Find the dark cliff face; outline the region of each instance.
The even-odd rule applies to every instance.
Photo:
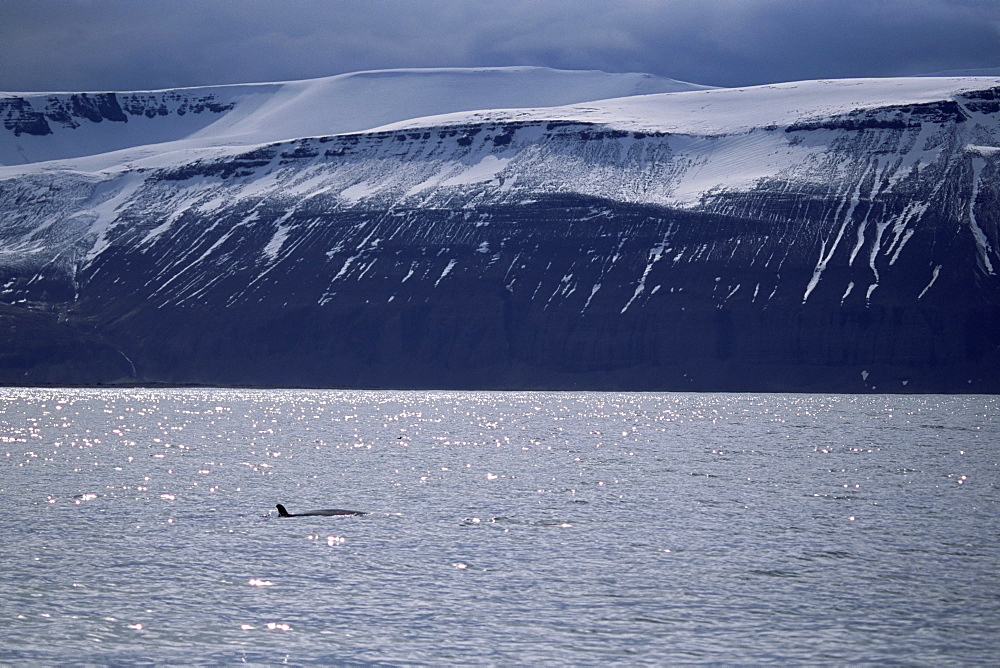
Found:
[[[217,114],[230,109],[234,105],[218,103],[212,95],[188,95],[178,92],[117,94],[111,92],[107,93],[32,96],[32,100],[19,96],[0,98],[0,116],[3,120],[3,128],[17,136],[24,134],[40,136],[52,134],[52,124],[67,128],[79,128],[82,122],[100,123],[105,121],[126,123],[130,116],[144,116],[149,118],[177,114],[212,112]]]
[[[146,285],[159,269],[139,254],[110,255],[95,267],[87,289],[96,295],[76,307],[112,324],[106,330],[152,378],[172,382],[381,387],[450,387],[846,391],[954,391],[995,387],[1000,309],[974,270],[942,280],[918,300],[931,270],[894,271],[866,301],[862,290],[843,298],[843,286],[871,269],[831,271],[803,304],[801,290],[814,268],[784,255],[780,242],[748,238],[744,219],[688,214],[580,198],[555,198],[524,207],[472,209],[470,218],[491,220],[489,226],[469,229],[465,218],[449,220],[449,212],[399,211],[325,219],[308,249],[262,276],[223,243],[217,250],[234,271],[187,276],[169,300]],[[936,238],[909,240],[941,256],[969,254],[971,244],[958,236],[950,249],[935,248]],[[388,238],[404,220],[420,227],[423,238]],[[387,240],[368,252],[358,253],[362,234],[385,234]],[[702,254],[686,263],[664,239]],[[708,230],[688,241],[669,232],[677,228]],[[109,270],[116,265],[130,267],[126,278]],[[604,214],[598,222],[580,222],[597,211]],[[607,231],[625,226],[627,237]],[[291,235],[285,243],[310,243]]]
[[[41,202],[32,205],[70,242],[44,268],[8,265],[0,276],[4,298],[25,313],[49,313],[60,321],[60,341],[79,336],[81,357],[103,360],[89,367],[66,363],[35,375],[54,383],[143,382],[343,387],[900,392],[1000,392],[1000,229],[995,130],[985,94],[967,104],[901,108],[784,128],[763,128],[738,137],[694,137],[630,132],[568,122],[485,124],[302,140],[255,149],[239,157],[123,176],[122,183],[100,190],[69,179],[55,185],[76,198],[75,217],[58,217]],[[682,191],[692,174],[761,147],[789,153],[788,166],[739,188],[712,188],[693,199]],[[0,206],[42,190],[40,181],[0,190]],[[0,382],[23,382],[16,362],[0,368]],[[28,212],[20,223],[22,242],[37,240]]]

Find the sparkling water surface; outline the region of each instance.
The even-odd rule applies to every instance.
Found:
[[[1000,661],[1000,417],[1000,397],[462,392],[0,389],[0,662],[12,664],[451,664],[556,665],[709,663],[987,665]],[[294,512],[335,507],[369,511],[368,516],[277,518],[275,502]]]

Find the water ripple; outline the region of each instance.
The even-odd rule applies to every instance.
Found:
[[[998,518],[1000,407],[997,397],[695,394],[4,389],[0,391],[1,541],[0,657],[14,664],[161,663],[505,664],[842,663],[990,664],[1000,652],[1000,522]],[[365,517],[276,517],[274,503],[296,508],[348,507],[370,511]]]

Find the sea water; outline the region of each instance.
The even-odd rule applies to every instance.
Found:
[[[1000,397],[484,392],[0,389],[0,662],[7,664],[576,664],[992,664],[1000,659]],[[333,507],[368,511],[364,517],[277,517],[276,502],[294,512]]]

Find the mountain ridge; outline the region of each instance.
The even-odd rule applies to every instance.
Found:
[[[9,338],[21,361],[0,362],[0,381],[75,382],[415,387],[787,391],[1000,391],[1000,299],[997,225],[1000,79],[985,79],[843,80],[643,95],[543,108],[465,111],[376,126],[368,130],[244,145],[199,145],[145,159],[114,155],[0,168],[0,206],[8,220],[0,240],[0,298],[10,309],[0,320],[17,326],[19,308],[32,340]],[[38,316],[48,313],[61,324],[55,346],[68,362],[51,363],[40,352]],[[78,358],[90,354],[104,361],[94,368]],[[74,354],[71,330],[80,332]]]
[[[419,116],[508,105],[542,107],[643,93],[703,89],[707,87],[644,74],[611,74],[594,71],[569,71],[535,67],[453,68],[366,71],[308,80],[129,92],[76,93],[0,93],[0,114],[5,132],[0,131],[0,164],[7,165],[84,157],[151,144],[180,141],[183,148],[254,145],[308,136],[324,136],[369,130],[375,126]],[[113,129],[117,137],[108,137],[107,125],[124,124]],[[40,139],[59,132],[58,143]],[[94,141],[77,131],[83,125],[83,132],[98,135]],[[128,128],[129,119],[139,128]]]

